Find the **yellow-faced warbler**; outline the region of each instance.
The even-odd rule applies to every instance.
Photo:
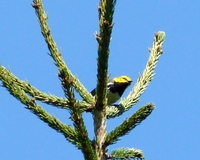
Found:
[[[130,77],[123,75],[125,76],[123,76],[118,77],[108,80],[107,90],[108,88],[107,95],[107,104],[110,105],[111,105],[120,99],[120,98],[126,89],[131,83],[132,81]],[[96,93],[96,87],[95,89],[91,91],[91,93],[94,97]],[[90,110],[92,109],[89,109],[85,111],[89,112],[92,111]]]

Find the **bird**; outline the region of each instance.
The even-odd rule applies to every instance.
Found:
[[[116,77],[108,80],[107,89],[107,105],[111,105],[118,101],[120,99],[124,92],[127,88],[129,86],[130,86],[132,81],[130,77],[126,75],[124,75],[122,76]],[[93,97],[94,96],[96,95],[96,88],[94,89],[89,93],[91,93]],[[90,108],[86,110],[86,112],[90,112],[93,110]]]

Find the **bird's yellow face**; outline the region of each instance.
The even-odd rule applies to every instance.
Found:
[[[132,82],[131,78],[129,77],[124,75],[124,76],[117,77],[112,80],[116,83],[128,83]]]

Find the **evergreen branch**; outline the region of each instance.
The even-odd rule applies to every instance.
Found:
[[[108,158],[108,159],[117,160],[125,160],[136,159],[140,159],[140,160],[144,159],[144,156],[141,150],[132,148],[120,148],[115,150],[114,150]]]
[[[65,98],[61,98],[54,95],[43,93],[45,92],[42,92],[36,88],[30,85],[27,81],[23,81],[18,78],[13,74],[5,68],[4,67],[0,65],[0,79],[5,83],[7,79],[8,79],[14,83],[18,86],[26,93],[33,97],[34,97],[35,100],[39,100],[47,104],[49,104],[56,107],[61,108],[69,108],[69,101]],[[84,108],[88,108],[89,106],[90,105],[83,101],[77,102],[77,106],[84,109]]]
[[[119,107],[111,107],[107,109],[107,117],[109,118],[113,118],[122,114],[129,109],[138,102],[140,97],[143,93],[152,80],[155,74],[154,72],[159,58],[163,53],[162,47],[165,39],[165,33],[161,31],[160,31],[155,34],[153,45],[152,48],[149,48],[150,54],[150,56],[145,68],[142,74],[138,79],[132,90],[129,94],[127,98],[123,99],[120,103]]]
[[[48,124],[51,128],[55,129],[56,131],[62,133],[64,136],[70,143],[74,144],[77,148],[82,149],[82,145],[79,143],[76,130],[70,126],[66,125],[59,120],[55,117],[51,115],[39,106],[38,105],[32,106],[29,105],[28,108],[30,110],[36,115],[44,122]]]
[[[127,119],[121,124],[109,133],[107,135],[105,143],[105,146],[107,146],[114,143],[119,140],[119,138],[125,135],[138,125],[150,115],[154,108],[154,105],[150,103],[142,107],[136,112]]]
[[[73,121],[75,129],[76,130],[78,143],[82,144],[81,145],[81,151],[82,151],[84,156],[86,160],[96,160],[96,156],[93,149],[92,144],[88,136],[88,133],[85,126],[81,112],[77,106],[76,105],[76,101],[73,89],[71,86],[70,81],[65,81],[63,85],[64,88],[63,88],[65,92],[65,96],[68,98],[69,102],[70,110],[72,111],[71,116],[71,120]]]
[[[61,55],[61,53],[59,53],[58,48],[52,37],[49,26],[48,27],[47,21],[48,17],[45,12],[42,4],[42,0],[33,0],[33,4],[32,5],[36,12],[37,17],[38,17],[42,33],[48,46],[49,52],[50,50],[50,55],[53,59],[55,63],[55,64],[58,68],[60,73],[59,72],[59,76],[63,81],[67,81],[69,79],[71,80],[72,84],[71,84],[78,92],[83,99],[88,103],[94,105],[94,100],[93,96],[92,96],[78,79],[78,78],[75,77],[68,68],[63,59]]]
[[[88,135],[87,129],[86,128],[81,114],[79,113],[81,112],[73,111],[73,114],[71,119],[73,120],[75,129],[77,133],[78,144],[79,143],[80,143],[82,147],[81,146],[81,151],[82,151],[85,158],[85,160],[96,160],[97,158],[93,148],[92,143],[89,138]]]
[[[106,105],[107,85],[108,77],[107,79],[108,71],[108,64],[109,52],[109,47],[111,36],[113,25],[112,23],[113,19],[114,9],[116,2],[115,0],[102,0],[100,1],[99,12],[99,17],[100,17],[99,21],[100,34],[96,34],[96,38],[98,42],[98,62],[97,67],[98,65],[97,74],[97,92],[96,90],[97,96],[97,103],[95,108],[101,112]]]
[[[33,97],[35,98],[33,99],[39,100],[48,104],[54,105],[63,108],[67,108],[68,104],[69,103],[67,99],[61,98],[54,95],[43,93],[45,92],[42,92],[36,88],[30,85],[27,81],[23,81],[19,79],[9,71],[5,68],[2,66],[0,66],[0,73],[1,73],[0,77],[2,80],[2,81],[6,82],[6,79],[9,79],[19,87],[26,93]]]
[[[27,106],[27,109],[31,110],[34,114],[44,122],[48,124],[50,127],[63,134],[67,140],[79,148],[81,148],[81,144],[77,143],[78,142],[77,138],[77,134],[75,130],[71,127],[66,125],[60,121],[55,117],[51,115],[38,105],[36,103],[34,98],[30,99],[29,98],[24,91],[18,85],[18,84],[13,81],[9,76],[5,75],[2,80],[3,84],[3,86],[5,86],[10,93],[12,95],[22,103]],[[2,72],[0,72],[0,75],[2,75]]]
[[[102,144],[104,144],[106,133],[106,110],[105,110],[107,102],[106,98],[107,92],[107,86],[108,64],[109,52],[109,47],[113,25],[112,23],[113,19],[114,9],[116,2],[116,0],[100,0],[99,11],[99,23],[100,33],[96,35],[96,40],[98,41],[98,45],[97,74],[97,83],[96,100],[97,98],[96,104],[94,110],[94,117],[93,115],[94,123],[94,128],[96,139],[95,149],[97,157],[98,160],[103,159],[105,159],[105,148],[102,148]]]

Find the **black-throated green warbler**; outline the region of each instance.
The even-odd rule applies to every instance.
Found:
[[[131,79],[130,77],[124,75],[124,76],[117,77],[109,80],[108,81],[107,90],[108,88],[107,95],[107,104],[110,105],[111,105],[120,99],[120,98],[128,86],[131,85],[132,80]],[[95,89],[91,91],[91,93],[94,97],[96,93],[96,87]]]

